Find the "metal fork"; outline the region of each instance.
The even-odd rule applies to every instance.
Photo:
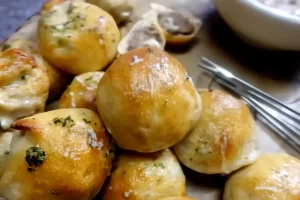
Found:
[[[231,90],[240,96],[256,113],[257,118],[264,122],[267,126],[273,130],[280,136],[300,154],[300,113],[292,109],[273,97],[260,90],[248,83],[236,77],[232,73],[218,65],[209,60],[205,58],[202,58],[199,64],[200,67],[213,74],[215,81]]]

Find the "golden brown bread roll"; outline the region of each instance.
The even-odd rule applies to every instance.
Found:
[[[167,149],[154,153],[143,154],[132,152],[122,152],[117,163],[116,168],[112,173],[109,181],[104,191],[103,200],[156,200],[164,197],[185,195],[186,190],[185,187],[185,177],[178,161],[173,153],[168,149]]]
[[[182,140],[174,146],[174,150],[180,161],[186,166],[198,172],[210,174],[221,173],[229,173],[241,167],[249,164],[255,161],[258,155],[254,138],[255,127],[255,123],[249,110],[243,101],[239,100],[228,94],[217,90],[211,91],[202,91],[201,93],[203,108],[201,116],[195,128]]]
[[[56,100],[57,97],[60,96],[69,81],[69,76],[61,70],[50,65],[41,55],[39,51],[37,46],[34,43],[27,40],[22,39],[18,39],[10,42],[6,47],[8,49],[12,49],[16,48],[21,49],[31,56],[37,64],[39,66],[45,69],[48,75],[48,76],[50,83],[50,89],[48,99],[50,101]]]
[[[171,197],[161,198],[157,200],[195,200],[195,199],[183,196],[180,196],[176,197]]]
[[[98,85],[100,80],[104,74],[104,72],[89,72],[79,75],[75,76],[72,82],[68,87],[61,97],[59,103],[59,108],[87,108],[93,110],[94,112],[98,112],[96,102],[96,94]]]
[[[130,18],[133,11],[133,9],[132,5],[129,4],[128,0],[86,0],[86,2],[93,4],[101,8],[111,14],[113,18],[114,18],[117,24],[128,21]]]
[[[50,85],[48,76],[46,70],[38,65],[31,56],[29,56],[24,50],[13,48],[15,49],[8,49],[1,52],[0,53],[0,120],[1,124],[0,129],[5,130],[9,129],[11,124],[17,119],[32,115],[36,113],[44,111],[45,105],[48,95]]]
[[[116,59],[106,72],[100,81],[97,93],[97,104],[100,115],[107,129],[112,135],[121,148],[133,150],[141,152],[154,152],[172,146],[183,138],[193,127],[199,118],[201,111],[201,99],[191,79],[180,63],[161,49],[148,47],[132,50]]]
[[[11,127],[24,131],[22,134],[13,138],[10,154],[6,165],[5,172],[0,182],[0,196],[7,199],[18,200],[29,200],[33,199],[54,200],[91,200],[98,193],[110,171],[112,163],[112,145],[98,116],[93,111],[86,109],[60,109],[39,114],[16,121]]]
[[[256,162],[238,171],[231,176],[228,180],[225,186],[223,200],[251,200],[255,199],[268,200],[300,200],[300,160],[298,159],[283,153],[272,153],[270,154],[261,155]]]
[[[159,4],[153,3],[151,3],[151,7],[153,11],[157,13],[157,19],[158,23],[163,30],[166,38],[167,44],[178,45],[182,45],[188,42],[194,38],[196,36],[200,29],[202,25],[202,21],[199,19],[191,15],[187,15],[186,13],[181,13],[173,10],[165,6]],[[143,17],[147,17],[147,14],[146,16]]]
[[[120,33],[114,19],[106,12],[94,5],[78,1],[74,2],[66,1],[42,12],[38,27],[38,34],[41,51],[44,57],[53,65],[62,69],[63,70],[72,74],[79,74],[93,71],[97,71],[102,69],[113,60],[117,52],[117,48],[120,38]]]

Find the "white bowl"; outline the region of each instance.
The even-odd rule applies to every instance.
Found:
[[[289,14],[277,9],[269,7],[255,0],[215,0],[216,6],[220,14],[226,22],[237,34],[241,39],[250,44],[258,47],[271,49],[290,50],[300,50],[300,18]]]

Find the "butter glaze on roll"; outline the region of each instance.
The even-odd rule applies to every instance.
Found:
[[[18,119],[32,115],[36,113],[44,111],[45,106],[49,91],[50,86],[50,82],[45,68],[39,66],[31,56],[23,50],[18,48],[12,48],[0,52],[0,124],[0,130],[8,130],[13,122]]]
[[[7,44],[9,48],[7,49],[20,49],[27,53],[30,57],[31,56],[38,66],[46,70],[50,83],[50,89],[48,99],[48,101],[58,100],[57,99],[61,94],[67,85],[69,81],[69,76],[61,70],[57,68],[50,65],[43,57],[38,49],[37,45],[34,43],[28,40],[20,39],[16,39]]]
[[[94,5],[88,3],[77,1],[66,1],[64,2],[53,6],[41,12],[41,15],[38,27],[38,35],[40,47],[43,55],[51,64],[69,73],[77,75],[83,73],[101,70],[113,60],[117,52],[117,48],[120,38],[120,33],[114,20],[108,13]]]
[[[218,90],[211,91],[204,91],[200,92],[203,104],[203,108],[201,116],[195,128],[182,140],[174,146],[174,150],[177,156],[182,163],[189,168],[201,173],[211,174],[222,173],[229,173],[237,169],[253,162],[257,159],[258,153],[255,140],[255,122],[248,108],[243,101],[239,100],[228,94]]]
[[[145,154],[133,152],[122,152],[119,158],[115,169],[112,173],[109,181],[104,191],[103,200],[156,200],[160,198],[172,196],[183,196],[186,192],[185,177],[177,159],[170,149],[166,149],[158,152]]]
[[[121,148],[143,152],[154,152],[172,146],[179,141],[192,129],[199,118],[201,113],[201,98],[196,90],[192,81],[183,67],[177,60],[162,50],[155,48],[141,48],[130,51],[116,59],[108,69],[100,81],[97,94],[97,104],[100,115],[107,129],[112,135]]]
[[[104,74],[104,72],[90,72],[86,73],[75,76],[72,82],[68,87],[61,97],[59,103],[59,108],[87,108],[94,111],[94,112],[98,112],[96,102],[96,98],[97,88],[100,80]]]
[[[6,199],[17,200],[30,200],[35,199],[42,200],[92,200],[100,190],[111,169],[113,154],[113,147],[109,138],[97,114],[87,109],[60,109],[52,111],[46,112],[16,121],[11,128],[22,130],[22,134],[13,136],[10,153],[6,160],[5,171],[0,181],[0,196]]]
[[[261,155],[256,162],[238,171],[231,176],[228,180],[225,186],[223,200],[251,200],[255,199],[268,200],[300,200],[300,160],[296,158],[283,153],[268,153],[270,154]]]

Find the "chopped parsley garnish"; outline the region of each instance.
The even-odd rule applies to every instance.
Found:
[[[91,76],[87,78],[86,77],[85,81],[88,81],[92,79],[92,76]]]
[[[154,160],[154,166],[156,167],[160,167],[165,168],[164,164],[161,162],[155,162]]]
[[[59,118],[57,117],[53,119],[54,124],[56,125],[60,124],[64,127],[67,125],[70,127],[74,126],[76,124],[73,119],[69,116],[65,118]]]
[[[7,155],[10,153],[7,149],[5,152],[4,150],[4,154]]]
[[[23,80],[27,79],[26,78],[26,75],[22,75],[21,78]]]
[[[92,122],[86,119],[84,117],[83,120],[85,123],[90,123]]]
[[[4,44],[2,48],[2,51],[4,51],[10,48],[11,46],[12,45]]]
[[[26,154],[25,159],[29,166],[27,169],[29,172],[36,171],[36,169],[39,165],[43,164],[43,163],[47,157],[46,152],[44,151],[39,147],[30,147],[30,148],[26,150]]]
[[[153,51],[151,47],[148,47],[147,51],[148,49],[148,53],[153,53]]]
[[[71,14],[75,8],[76,7],[72,4],[74,3],[70,3],[67,10],[67,14]]]

